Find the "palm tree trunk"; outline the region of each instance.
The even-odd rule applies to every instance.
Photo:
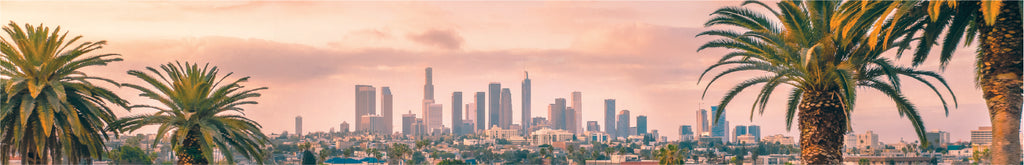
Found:
[[[203,156],[199,139],[202,136],[199,128],[194,126],[190,129],[176,154],[178,156],[178,160],[177,164],[189,165],[192,164],[209,164],[208,160]]]
[[[848,121],[841,104],[838,99],[837,90],[827,90],[825,91],[808,91],[803,94],[799,114],[799,125],[801,133],[800,143],[801,149],[802,164],[840,164],[842,160],[841,148]]]
[[[1019,134],[1021,121],[1022,95],[1022,38],[1022,28],[1019,2],[1008,1],[1004,2],[995,25],[979,24],[978,28],[981,41],[981,54],[978,60],[979,82],[989,110],[990,119],[992,124],[992,134],[993,138],[991,146],[993,164],[1021,164],[1021,146]],[[978,17],[977,21],[983,21],[982,17]]]

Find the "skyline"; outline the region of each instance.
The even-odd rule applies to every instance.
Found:
[[[723,52],[718,49],[696,54],[696,47],[708,38],[693,38],[708,17],[682,19],[679,12],[707,13],[720,6],[737,5],[741,2],[671,2],[621,3],[610,2],[572,3],[583,7],[568,7],[553,3],[509,3],[505,6],[499,4],[426,2],[408,3],[355,3],[363,6],[341,13],[326,12],[324,8],[351,5],[356,2],[275,3],[270,2],[160,3],[124,3],[109,8],[102,2],[16,2],[0,1],[2,20],[61,27],[88,41],[106,40],[111,43],[101,52],[123,54],[125,61],[114,63],[108,68],[90,68],[91,73],[123,82],[134,82],[123,71],[162,63],[171,59],[218,64],[226,71],[254,77],[248,85],[269,87],[259,105],[247,106],[247,114],[264,125],[266,133],[279,133],[292,127],[287,119],[297,116],[305,117],[305,130],[324,131],[345,121],[358,124],[352,115],[352,86],[359,84],[392,87],[396,112],[416,110],[422,84],[418,82],[424,67],[434,67],[437,99],[436,103],[451,103],[444,94],[456,91],[469,93],[484,91],[487,82],[497,82],[513,87],[522,80],[521,71],[532,72],[533,110],[545,110],[554,98],[568,98],[571,91],[582,91],[584,111],[582,122],[595,121],[602,122],[603,99],[616,99],[616,112],[629,109],[633,116],[648,115],[649,127],[671,138],[678,138],[678,125],[694,125],[694,111],[717,104],[725,85],[712,86],[701,107],[697,105],[704,84],[696,85],[696,76]],[[981,97],[972,80],[954,78],[972,76],[973,55],[957,55],[944,74],[960,100],[959,109],[950,109],[950,118],[945,118],[936,99],[919,83],[908,83],[905,90],[913,103],[920,106],[927,130],[941,129],[952,133],[952,139],[969,139],[967,132],[988,123]],[[915,139],[908,123],[892,110],[891,103],[872,97],[879,93],[865,92],[852,118],[854,132],[873,130],[884,141],[902,138]],[[727,117],[732,125],[762,125],[763,135],[785,134],[792,137],[798,131],[785,132],[781,110],[784,105],[772,103],[764,115],[748,120],[749,112],[744,110],[754,97],[738,97]],[[304,23],[310,32],[297,34],[290,28],[265,24],[261,22],[287,22],[300,17],[284,12],[277,16],[265,14],[267,10],[306,11],[326,20],[370,20],[365,16],[374,5],[382,6],[389,19],[364,22]],[[99,17],[85,21],[74,19],[96,13],[82,12],[78,15],[61,14],[78,10],[100,10],[125,13],[143,11],[139,16]],[[488,21],[493,17],[515,15],[525,12],[532,16],[515,16],[503,21]],[[401,20],[431,20],[432,16],[449,18],[434,22],[414,21],[406,26]],[[125,96],[135,96],[137,91],[121,88],[114,91]],[[212,22],[237,19],[237,25],[223,25]],[[513,114],[520,115],[521,106],[512,103]],[[125,97],[134,103],[148,103],[135,97]],[[742,77],[730,76],[722,80],[724,84]],[[973,48],[959,49],[958,54],[971,53]],[[117,115],[134,114],[139,112],[114,111]],[[444,113],[444,123],[450,123],[450,113]],[[333,31],[328,38],[314,35]],[[923,69],[936,70],[935,65],[923,65]],[[560,11],[573,17],[556,17]],[[518,88],[510,88],[512,94],[520,92]],[[176,11],[183,11],[184,15],[169,14]],[[118,30],[123,25],[134,29]],[[397,12],[407,7],[413,10]],[[900,59],[901,65],[910,59]],[[887,102],[877,106],[872,102]],[[513,95],[513,103],[520,101]],[[532,113],[536,117],[545,113]]]

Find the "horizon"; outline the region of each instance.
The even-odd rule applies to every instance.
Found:
[[[738,1],[656,2],[357,2],[128,2],[60,2],[0,1],[2,21],[62,28],[85,41],[107,40],[109,44],[97,53],[120,53],[125,60],[106,67],[85,68],[87,73],[125,83],[140,83],[124,73],[175,61],[207,63],[236,74],[231,78],[251,76],[248,87],[269,87],[257,101],[261,104],[245,106],[247,117],[262,123],[264,134],[294,132],[294,117],[303,116],[303,132],[326,131],[346,121],[354,128],[354,85],[389,86],[394,97],[394,130],[401,130],[401,115],[411,111],[419,117],[424,68],[432,67],[435,101],[443,105],[445,126],[450,124],[451,92],[463,91],[463,104],[473,103],[470,93],[485,91],[488,83],[499,82],[512,92],[513,123],[519,123],[522,73],[528,70],[532,84],[532,117],[546,117],[546,104],[553,103],[555,98],[569,98],[572,91],[583,92],[583,123],[596,120],[604,128],[603,99],[616,99],[616,111],[630,110],[632,123],[638,115],[647,115],[649,130],[657,130],[663,136],[678,140],[679,125],[694,125],[695,112],[717,104],[729,85],[755,73],[739,74],[725,77],[709,89],[705,98],[700,97],[707,80],[697,83],[699,73],[724,54],[725,50],[713,49],[696,52],[698,46],[713,38],[693,36],[706,29],[703,24],[715,8],[740,5]],[[917,68],[936,71],[945,77],[959,100],[959,108],[951,107],[947,117],[935,95],[922,84],[914,82],[904,83],[904,93],[919,109],[927,131],[938,129],[951,133],[951,141],[969,141],[970,131],[982,126],[990,126],[981,92],[974,84],[974,45],[958,50],[946,69],[940,71],[934,58]],[[886,142],[918,140],[909,121],[899,116],[892,103],[877,92],[862,92],[851,120],[855,134],[871,130]],[[787,133],[784,122],[783,96],[775,95],[764,114],[752,116],[745,108],[753,102],[753,92],[747,91],[733,101],[727,114],[731,129],[737,125],[761,125],[762,137],[778,134],[799,138],[796,126]],[[125,88],[111,88],[134,104],[154,104],[137,97],[138,91]],[[114,113],[121,116],[153,112],[148,110],[129,112],[117,107]],[[909,66],[910,59],[895,59],[902,66]],[[153,133],[152,128],[134,133]]]

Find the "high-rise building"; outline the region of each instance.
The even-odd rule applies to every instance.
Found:
[[[462,96],[462,92],[457,91],[452,93],[452,106],[451,104],[452,109],[452,120],[452,124],[451,128],[453,136],[454,135],[462,135],[462,128],[463,124],[462,119],[462,102],[463,98]]]
[[[302,118],[301,116],[297,116],[295,119],[295,132],[297,136],[302,137]]]
[[[522,130],[520,131],[525,138],[529,133],[530,127],[532,123],[531,121],[532,117],[532,111],[531,92],[532,88],[531,85],[531,81],[528,76],[528,72],[524,72],[524,79],[522,82],[522,89],[521,94],[522,92],[521,109],[521,122]]]
[[[500,119],[501,119],[499,123],[500,127],[504,129],[509,129],[513,122],[513,116],[511,96],[510,89],[508,88],[502,88],[501,92],[500,107]]]
[[[339,131],[343,133],[347,133],[350,132],[350,127],[349,123],[343,121],[340,125],[340,129]]]
[[[972,130],[971,133],[971,143],[975,144],[984,145],[988,145],[992,143],[992,127],[990,126],[986,126],[984,127],[980,127],[976,130]]]
[[[583,131],[582,124],[583,126],[582,117],[583,112],[582,105],[582,99],[581,92],[577,91],[575,91],[571,93],[571,100],[572,108],[575,112],[574,115],[574,126],[577,126],[576,127],[575,131],[571,131],[571,132],[576,133],[582,133]]]
[[[464,121],[476,121],[476,104],[474,103],[469,103],[465,105],[465,116]],[[475,127],[471,129],[475,129]],[[475,123],[474,124],[475,126]]]
[[[630,111],[628,110],[621,110],[618,115],[617,118],[617,130],[616,137],[627,137],[631,134],[629,134],[630,130]]]
[[[559,113],[563,113],[564,112],[559,112],[559,110],[556,105],[557,104],[549,104],[548,109],[548,115],[547,119],[549,119],[547,122],[548,127],[551,129],[558,129],[557,120],[560,116]]]
[[[363,131],[365,131],[374,134],[385,134],[385,130],[383,121],[383,117],[378,115],[363,115],[361,121],[364,122],[359,124],[363,126],[367,129]]]
[[[930,131],[926,132],[926,138],[930,145],[935,146],[944,146],[948,143],[950,142],[950,134],[951,133],[935,129],[937,130],[935,130]]]
[[[638,115],[636,118],[637,135],[644,135],[648,133],[647,130],[647,116],[643,115]]]
[[[475,133],[475,129],[474,131],[475,126],[475,122],[471,120],[464,120],[463,122],[462,131],[459,131],[463,134],[471,134]]]
[[[754,141],[756,142],[760,142],[761,138],[761,130],[759,125],[751,125],[747,126],[748,131],[746,132],[748,136],[749,135],[750,135],[754,137]]]
[[[679,129],[680,135],[680,141],[690,141],[694,139],[694,133],[690,125],[681,125]]]
[[[586,131],[589,132],[597,132],[601,131],[600,126],[598,122],[599,121],[589,121],[587,122]]]
[[[431,125],[430,121],[432,121],[432,117],[431,115],[432,113],[430,107],[431,105],[435,104],[434,100],[423,100],[422,104],[423,108],[422,113],[422,118],[424,121],[424,125],[423,125],[425,129],[429,130],[434,127]]]
[[[548,118],[540,117],[534,117],[532,120],[533,124],[531,124],[529,125],[533,125],[535,131],[536,130],[540,129],[540,127],[546,127],[550,129],[551,127],[552,126],[548,126]],[[548,105],[548,111],[549,113],[551,109],[551,105]]]
[[[558,127],[552,127],[552,128],[565,130],[567,125],[568,121],[565,120],[567,115],[566,111],[567,107],[566,103],[566,99],[562,98],[556,98],[555,101],[555,106],[557,114],[556,118],[549,118],[550,122],[549,124],[551,125],[555,125]]]
[[[485,109],[486,101],[486,93],[484,92],[477,92],[474,97],[475,98],[475,102],[476,108],[475,107],[476,112],[476,116],[475,120],[476,124],[476,130],[486,130],[487,124],[486,107]]]
[[[413,124],[413,135],[416,136],[420,136],[427,135],[425,122],[424,122],[423,118],[416,118],[414,123]]]
[[[393,97],[391,93],[390,88],[386,86],[381,87],[381,113],[383,125],[383,129],[384,133],[390,134],[394,132],[393,127],[393,118],[394,120],[393,111]]]
[[[739,136],[746,135],[747,133],[747,127],[743,125],[738,125],[732,130],[734,131],[732,137],[733,140],[731,141],[738,142],[739,142]]]
[[[425,76],[424,95],[424,100],[434,100],[434,87],[432,83],[432,68],[428,66],[425,70]]]
[[[873,133],[872,131],[867,131],[863,134],[858,134],[857,137],[858,141],[857,147],[863,149],[880,149],[881,145],[879,143],[878,139],[878,135]]]
[[[604,123],[606,133],[613,138],[618,137],[616,136],[617,130],[616,132],[615,104],[615,100],[613,99],[606,99],[604,100],[605,116],[605,125]]]
[[[696,139],[699,139],[699,136],[706,132],[711,132],[709,131],[708,122],[708,118],[707,111],[704,109],[701,109],[697,110],[696,115],[697,119],[695,121],[695,133]]]
[[[491,82],[488,87],[488,99],[489,103],[488,112],[488,116],[489,116],[487,128],[488,130],[492,126],[500,126],[500,113],[501,115],[500,108],[500,96],[501,84],[496,82]]]
[[[710,121],[715,121],[714,118],[718,117],[718,120],[711,125],[711,136],[716,137],[721,137],[723,140],[723,142],[727,142],[729,138],[728,133],[728,125],[725,119],[726,113],[721,111],[721,115],[718,115],[718,110],[720,109],[716,106],[712,106],[711,109],[711,114],[708,115],[713,119]]]
[[[565,130],[566,130],[571,133],[577,133],[576,131],[578,126],[576,124],[574,121],[575,121],[575,114],[576,110],[571,107],[567,107],[565,113],[566,114],[564,120],[566,121]]]
[[[362,116],[367,115],[372,115],[376,114],[376,91],[374,87],[369,85],[356,85],[355,88],[356,101],[355,105],[356,111],[355,110],[356,116],[356,127],[355,131],[364,131],[368,130],[368,127],[362,125]]]
[[[411,111],[408,112],[410,113],[402,115],[402,131],[403,135],[414,135],[415,128],[414,130],[413,125],[414,123],[415,125],[416,115],[412,113],[411,112]]]
[[[424,119],[427,127],[426,129],[428,130],[439,129],[444,126],[443,125],[443,108],[441,104],[429,104],[428,118]]]

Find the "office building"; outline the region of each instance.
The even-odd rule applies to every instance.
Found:
[[[630,134],[630,114],[629,110],[621,110],[618,115],[617,118],[617,123],[616,127],[618,132],[616,133],[616,137],[622,137],[624,138],[629,136]]]
[[[451,104],[452,109],[452,121],[451,119],[452,123],[451,129],[453,135],[462,135],[462,128],[463,124],[462,119],[462,101],[463,97],[462,96],[462,92],[457,91],[452,93],[452,106]]]
[[[738,137],[747,134],[747,127],[743,125],[738,125],[732,130],[734,131],[733,134],[732,141],[736,142],[740,142],[739,141]]]
[[[878,135],[873,133],[872,131],[867,131],[863,134],[858,134],[857,137],[858,141],[857,142],[857,147],[863,149],[881,149],[878,147],[881,147],[878,140]]]
[[[350,127],[349,123],[343,121],[340,125],[340,132],[345,133],[346,133],[350,132]]]
[[[532,127],[546,127],[550,128],[549,123],[548,125],[549,121],[544,117],[534,117],[532,120],[531,128]],[[550,110],[552,106],[550,104],[549,106],[549,116],[550,114]],[[530,130],[534,130],[536,129],[532,129]]]
[[[711,132],[709,131],[708,120],[708,115],[706,110],[704,109],[701,109],[697,110],[696,115],[697,119],[695,121],[695,134],[696,136],[700,136],[707,132]]]
[[[428,66],[425,70],[425,76],[424,95],[424,100],[434,100],[434,87],[432,83],[432,68]]]
[[[556,98],[555,101],[555,105],[554,103],[555,108],[556,116],[549,118],[549,125],[553,125],[552,129],[558,129],[565,130],[567,125],[566,116],[567,115],[566,111],[567,107],[566,103],[566,99],[562,98]]]
[[[383,117],[378,115],[363,115],[361,121],[364,122],[359,124],[363,126],[366,128],[365,132],[368,132],[374,134],[384,134],[385,129],[384,128],[383,121]]]
[[[794,140],[793,138],[789,136],[785,136],[781,134],[777,134],[775,135],[769,136],[764,138],[764,140],[766,143],[773,144],[778,143],[776,144],[787,145],[795,145]]]
[[[547,121],[547,124],[548,128],[553,129],[559,129],[558,124],[557,125],[558,120],[556,119],[563,118],[560,114],[565,112],[558,109],[556,104],[549,104],[548,109],[548,115],[547,119],[551,119]]]
[[[302,118],[301,116],[297,116],[295,119],[295,132],[297,136],[302,137]]]
[[[402,117],[402,131],[403,135],[414,135],[415,128],[414,130],[413,125],[414,123],[415,125],[416,115],[417,114],[412,114],[410,110],[408,114],[403,114]]]
[[[574,122],[575,120],[575,115],[574,115],[576,111],[571,107],[567,107],[565,113],[565,119],[566,123],[565,130],[566,130],[571,133],[576,133],[577,127],[576,123]]]
[[[489,100],[488,114],[489,118],[487,127],[496,126],[500,126],[500,119],[501,121],[500,114],[501,114],[500,109],[500,93],[501,87],[500,83],[493,82],[488,85],[488,102]]]
[[[617,130],[616,132],[615,100],[613,99],[606,99],[604,100],[605,116],[605,125],[604,123],[605,128],[605,132],[612,138],[616,138]]]
[[[500,107],[500,120],[499,124],[501,128],[508,129],[509,129],[513,122],[513,117],[511,96],[510,89],[508,88],[502,88],[501,92]]]
[[[532,117],[532,110],[531,93],[532,89],[531,85],[531,81],[529,78],[528,72],[524,72],[524,79],[522,82],[522,89],[521,94],[522,92],[521,109],[521,120],[522,131],[519,131],[525,136],[529,135],[530,126],[532,125],[531,119]]]
[[[944,146],[948,143],[950,143],[950,133],[948,132],[943,131],[939,130],[934,130],[926,132],[926,138],[930,145],[938,147],[939,146]]]
[[[394,133],[393,126],[393,97],[390,88],[386,86],[381,87],[381,113],[383,125],[383,132],[389,134]]]
[[[727,113],[723,111],[719,116],[718,112],[719,108],[716,106],[712,106],[711,109],[711,114],[709,114],[712,119],[713,124],[711,126],[711,136],[718,137],[723,137],[721,138],[725,141],[722,142],[728,142],[730,137],[729,134],[728,130],[729,126],[725,118],[726,114]],[[715,122],[714,118],[718,118],[717,122]]]
[[[746,134],[749,135],[753,136],[755,142],[760,142],[761,136],[761,131],[760,126],[756,125],[749,125],[748,127],[747,125],[747,130]]]
[[[443,108],[441,104],[429,104],[427,118],[424,119],[426,123],[426,129],[429,130],[440,129],[445,126],[443,126]]]
[[[694,138],[694,133],[690,125],[681,125],[679,129],[680,135],[680,141],[692,141]]]
[[[355,110],[356,127],[355,131],[364,131],[368,130],[368,126],[363,126],[362,116],[367,115],[372,115],[376,114],[376,90],[373,86],[367,85],[356,85],[355,88],[356,93],[355,94],[356,101],[355,104],[356,112]]]
[[[971,143],[981,145],[988,145],[992,143],[992,130],[991,126],[986,126],[984,127],[980,127],[976,130],[972,130],[971,133]]]
[[[586,131],[589,132],[599,132],[601,131],[600,126],[597,121],[589,121],[587,122]]]
[[[430,107],[435,104],[435,100],[423,100],[422,103],[423,108],[422,113],[422,118],[424,121],[424,125],[425,129],[429,131],[430,130],[435,127],[431,123],[431,121],[433,121],[432,113]]]
[[[475,112],[476,116],[475,120],[476,124],[476,130],[485,130],[487,126],[487,120],[485,104],[486,106],[486,93],[484,92],[477,92],[474,97],[475,101],[474,103],[475,107]]]
[[[572,108],[574,111],[574,117],[575,121],[573,121],[576,128],[576,129],[572,131],[570,132],[577,133],[583,133],[583,131],[582,124],[583,126],[582,117],[583,112],[582,105],[582,99],[581,92],[577,91],[575,91],[571,93],[571,99]]]
[[[638,115],[636,118],[637,135],[643,135],[648,134],[647,121],[647,116],[643,115]]]

